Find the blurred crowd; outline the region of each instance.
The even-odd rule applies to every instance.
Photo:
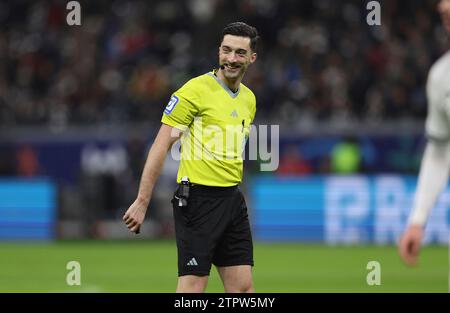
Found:
[[[81,26],[68,26],[66,22],[66,1],[20,1],[0,1],[0,126],[44,125],[63,128],[71,125],[126,124],[141,122],[158,122],[171,93],[192,77],[208,71],[217,66],[217,52],[221,29],[229,22],[242,20],[258,28],[261,37],[259,59],[245,77],[245,83],[254,90],[258,101],[257,120],[275,119],[291,124],[333,121],[344,123],[354,120],[424,119],[426,112],[425,82],[430,65],[447,49],[447,39],[441,27],[435,0],[381,1],[381,26],[369,26],[366,22],[366,1],[354,0],[335,1],[331,0],[247,0],[81,1]]]

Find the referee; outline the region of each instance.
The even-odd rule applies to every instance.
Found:
[[[178,255],[178,279],[177,292],[203,292],[206,287],[212,263],[216,266],[224,285],[225,292],[253,292],[252,274],[253,258],[253,247],[252,238],[245,200],[237,185],[242,182],[243,168],[242,154],[256,110],[256,100],[252,91],[241,83],[248,66],[257,60],[256,47],[258,36],[256,29],[242,22],[228,24],[222,31],[222,38],[218,53],[220,68],[190,80],[173,94],[163,114],[161,127],[149,152],[142,176],[137,198],[122,217],[130,231],[137,232],[143,222],[156,180],[160,173],[167,153],[176,140],[181,138],[181,159],[177,177],[179,186],[172,200]]]

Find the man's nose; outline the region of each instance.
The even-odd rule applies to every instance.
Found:
[[[233,63],[236,61],[236,55],[234,51],[233,50],[230,54],[229,52],[228,58],[228,62]]]

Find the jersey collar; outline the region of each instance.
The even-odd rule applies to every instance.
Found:
[[[212,71],[214,72],[209,72],[208,75],[214,78],[222,87],[232,98],[236,98],[237,97],[241,89],[239,85],[237,92],[234,92],[220,79],[214,74],[216,72]]]

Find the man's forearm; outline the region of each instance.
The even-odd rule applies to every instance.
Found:
[[[409,223],[422,226],[424,225],[432,208],[435,204],[439,195],[446,186],[449,174],[450,152],[450,148],[449,144],[440,144],[430,141],[427,144],[422,161],[415,198],[414,205],[410,218]]]
[[[140,183],[139,190],[137,198],[147,204],[149,203],[153,189],[157,179],[159,176],[162,169],[167,152],[167,148],[153,144],[148,154],[147,158],[142,175]]]
[[[148,154],[141,179],[137,199],[147,205],[150,201],[153,189],[157,179],[158,178],[163,167],[166,156],[168,151],[172,145],[177,139],[180,134],[177,130],[163,124]]]

